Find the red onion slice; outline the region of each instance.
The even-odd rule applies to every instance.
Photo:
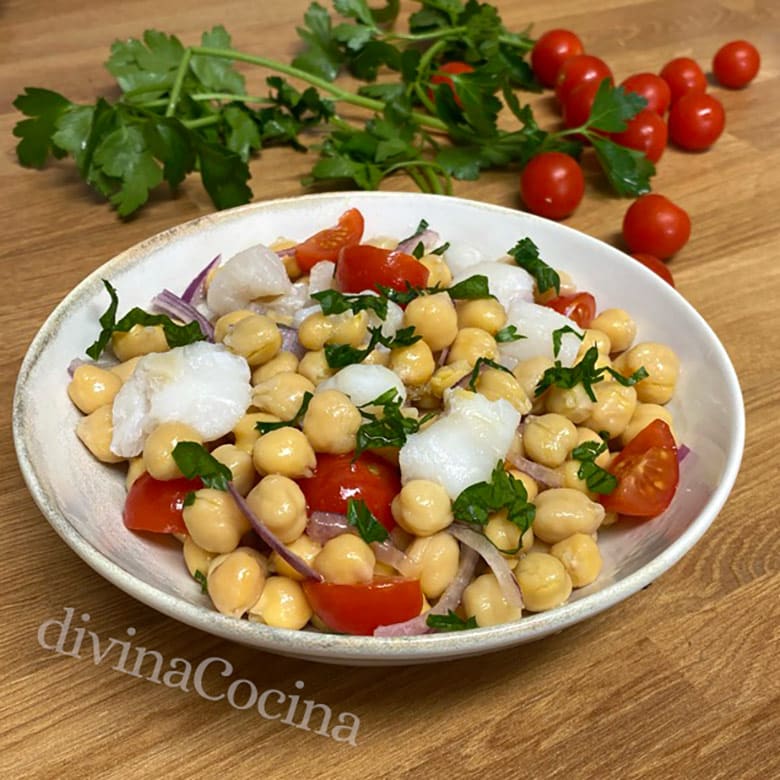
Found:
[[[196,321],[207,341],[214,342],[214,328],[205,316],[200,313],[196,308],[169,290],[165,289],[152,299],[152,305],[156,310],[173,318],[186,322]]]
[[[307,350],[300,342],[297,329],[293,327],[278,323],[277,326],[281,334],[282,338],[281,350],[290,352],[300,359],[304,356]]]
[[[253,512],[244,498],[237,490],[232,482],[228,482],[228,490],[239,508],[249,521],[255,531],[263,541],[294,569],[304,577],[320,582],[324,580],[323,576],[297,555],[289,550],[259,519]]]
[[[521,589],[506,561],[498,550],[484,534],[476,532],[455,522],[447,529],[449,533],[464,544],[473,549],[485,560],[495,576],[501,589],[503,595],[509,605],[521,609],[523,605]]]
[[[426,229],[399,243],[396,248],[398,251],[409,254],[414,251],[418,244],[422,243],[426,253],[430,252],[440,242],[440,237],[438,233],[430,229]]]
[[[413,564],[406,554],[395,546],[389,538],[382,542],[372,542],[371,547],[375,555],[377,560],[394,568],[404,577],[412,578],[412,574]]]
[[[686,444],[682,444],[678,447],[677,454],[677,458],[678,464],[683,462],[685,459],[691,452],[690,448],[685,445]]]
[[[323,543],[336,536],[349,531],[350,527],[345,514],[319,511],[314,511],[310,513],[308,522],[305,533],[314,541],[318,543]]]
[[[506,457],[512,466],[525,473],[536,481],[553,488],[558,488],[563,486],[563,478],[559,473],[552,469],[510,452]]]
[[[208,274],[215,266],[219,261],[222,256],[218,254],[194,277],[185,290],[181,297],[183,301],[189,304],[200,302],[204,296],[205,280]]]
[[[462,546],[461,550],[460,561],[456,576],[444,592],[434,607],[418,616],[403,622],[377,627],[373,635],[377,637],[397,637],[421,635],[429,633],[433,630],[427,625],[428,615],[446,615],[450,610],[454,610],[460,603],[465,589],[473,577],[478,557],[477,552],[468,546]]]

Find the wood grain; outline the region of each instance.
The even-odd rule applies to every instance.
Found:
[[[748,434],[742,470],[727,505],[695,550],[651,587],[594,619],[533,645],[456,663],[386,670],[327,667],[267,655],[224,642],[166,618],[115,589],[75,557],[45,522],[28,494],[17,467],[10,436],[3,437],[0,500],[3,554],[0,650],[0,778],[191,778],[196,776],[410,778],[770,778],[780,776],[780,526],[778,522],[780,443],[777,431],[780,295],[778,188],[780,184],[780,6],[776,0],[578,0],[502,2],[498,5],[508,27],[520,29],[533,20],[535,34],[560,25],[579,31],[588,49],[608,60],[619,79],[638,69],[656,71],[672,56],[689,55],[706,64],[721,43],[741,36],[755,42],[765,59],[758,80],[745,91],[712,90],[727,106],[728,129],[712,151],[692,156],[670,148],[660,164],[654,188],[683,205],[693,218],[693,238],[671,265],[682,293],[707,319],[725,344],[740,375],[747,410]],[[211,25],[224,22],[238,47],[288,59],[293,54],[305,0],[195,4],[177,0],[88,3],[78,0],[0,2],[0,124],[1,260],[5,276],[0,304],[0,399],[7,426],[16,373],[28,344],[51,310],[78,281],[117,252],[158,231],[212,210],[198,183],[188,182],[174,200],[161,192],[137,218],[124,223],[85,189],[68,162],[52,164],[42,173],[17,165],[10,131],[19,117],[9,104],[25,85],[49,86],[83,102],[114,93],[103,65],[111,41],[157,26],[190,41]],[[80,659],[45,651],[35,638],[40,624],[67,608],[90,615],[89,626],[104,643],[135,628],[134,643],[193,663],[219,656],[261,690],[275,688],[360,717],[356,747],[185,692],[120,673],[107,661],[95,665],[87,648]],[[272,149],[251,165],[256,200],[296,194],[311,157]],[[567,224],[608,241],[616,241],[626,202],[609,195],[590,172],[588,197]],[[517,208],[516,174],[490,173],[477,182],[457,184],[456,194]],[[549,97],[532,98],[540,116],[551,118]],[[249,85],[261,90],[264,73],[252,72]],[[387,188],[404,189],[408,183],[394,179]]]

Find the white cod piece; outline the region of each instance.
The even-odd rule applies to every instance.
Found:
[[[513,342],[506,342],[499,344],[500,362],[510,368],[522,361],[538,356],[548,357],[552,362],[554,358],[553,332],[567,326],[581,334],[584,330],[572,320],[552,309],[535,303],[519,300],[515,300],[507,311],[507,325],[515,325],[519,334],[527,337]],[[576,336],[570,333],[563,333],[561,341],[561,347],[557,358],[564,367],[570,367],[574,364],[581,342]]]
[[[250,369],[245,359],[230,352],[222,345],[201,341],[162,353],[151,353],[140,359],[133,373],[116,395],[113,406],[113,434],[110,451],[122,457],[133,457],[141,453],[146,436],[163,422],[182,422],[192,427],[207,441],[212,441],[230,432],[245,413],[251,402]]]
[[[512,264],[490,261],[484,261],[470,266],[464,270],[454,275],[451,285],[453,285],[475,275],[487,276],[489,292],[498,299],[505,309],[509,308],[515,300],[533,301],[534,280],[525,270],[516,265]]]
[[[402,381],[395,372],[381,365],[352,364],[340,370],[331,377],[321,382],[316,389],[316,393],[325,390],[337,390],[348,396],[354,405],[361,406],[369,403],[393,387],[403,403],[406,399],[407,395],[406,389]]]
[[[469,245],[460,243],[453,243],[446,249],[443,258],[454,277],[469,268],[484,261],[481,251]]]
[[[477,482],[488,481],[498,461],[503,460],[509,449],[521,417],[520,413],[505,399],[491,401],[481,394],[460,390],[445,391],[445,414],[423,430],[409,436],[399,453],[399,460],[403,485],[416,478],[440,483],[453,501],[467,487]]]
[[[207,304],[216,315],[221,316],[235,310],[245,308],[252,300],[263,297],[283,295],[292,291],[292,284],[282,261],[275,252],[263,245],[256,245],[240,252],[217,269],[208,287],[207,296]]]

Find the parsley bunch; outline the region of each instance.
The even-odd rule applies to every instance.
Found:
[[[186,46],[174,35],[148,29],[141,38],[114,42],[106,66],[122,93],[114,103],[102,98],[84,106],[48,89],[29,87],[13,103],[26,117],[14,126],[20,164],[42,168],[49,157],[72,157],[82,178],[126,217],[138,210],[164,181],[174,190],[195,171],[218,209],[251,201],[249,159],[273,144],[305,151],[309,137],[316,139],[319,156],[303,183],[376,189],[385,177],[405,172],[423,192],[450,193],[453,179],[476,179],[482,170],[522,165],[541,151],[559,150],[579,157],[583,137],[590,141],[611,184],[622,196],[646,193],[654,167],[641,153],[618,145],[596,131],[618,132],[644,107],[645,99],[604,82],[598,90],[590,116],[584,126],[550,133],[538,127],[530,107],[519,102],[517,90],[540,90],[525,57],[535,42],[527,35],[506,30],[495,7],[472,0],[418,0],[420,9],[409,17],[407,33],[392,28],[399,11],[399,0],[388,0],[382,9],[370,9],[367,0],[333,0],[334,15],[316,1],[311,3],[298,30],[303,46],[291,64],[236,50],[222,25],[203,33],[200,44]],[[237,61],[270,70],[267,95],[247,95],[244,77],[233,67]],[[448,85],[432,83],[440,66],[451,59],[467,62],[474,71],[448,76],[457,91],[457,100]],[[336,104],[353,105],[370,113],[363,123],[345,120],[337,111]],[[364,83],[354,92],[338,86],[333,80],[347,72]],[[499,128],[499,114],[511,112],[515,127]],[[287,77],[306,86],[294,87]]]

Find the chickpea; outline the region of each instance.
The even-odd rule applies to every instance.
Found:
[[[472,327],[481,329],[493,336],[506,325],[507,319],[506,311],[501,303],[496,298],[483,298],[464,301],[458,304],[457,310],[458,328],[463,329]]]
[[[276,474],[271,474],[264,477],[247,495],[246,500],[252,510],[266,527],[284,543],[289,544],[301,536],[307,524],[306,500],[300,487],[292,479]]]
[[[231,327],[225,335],[222,342],[230,351],[245,358],[252,369],[267,362],[277,355],[281,347],[282,337],[278,327],[272,319],[264,315],[258,314],[252,314],[251,316],[242,318]]]
[[[281,256],[281,259],[286,271],[291,280],[297,279],[304,274],[298,264],[294,253]],[[278,253],[282,250],[291,248],[297,245],[295,241],[281,237],[270,244],[269,248]]]
[[[553,488],[542,492],[535,498],[536,514],[533,527],[535,536],[550,545],[579,532],[587,534],[594,533],[599,527],[604,517],[604,508],[599,504],[592,501],[580,491],[568,488]]]
[[[219,612],[240,618],[259,600],[266,581],[265,573],[255,557],[243,548],[227,554],[218,564],[211,567],[207,579],[209,596]]]
[[[509,470],[509,474],[518,480],[522,482],[526,492],[528,501],[533,501],[539,492],[537,482],[527,474],[514,468],[513,468]]]
[[[533,543],[533,532],[530,526],[521,536],[521,529],[514,523],[507,519],[507,510],[501,510],[491,515],[485,527],[485,536],[501,551],[505,558],[510,558],[527,551]]]
[[[609,512],[605,512],[604,521],[603,519],[601,527],[606,527],[612,525],[618,521],[620,515],[616,512],[611,511]]]
[[[545,407],[547,411],[561,415],[576,424],[583,422],[590,416],[593,406],[593,402],[588,395],[583,385],[580,383],[571,388],[562,388],[555,386],[551,387],[545,395]]]
[[[298,338],[302,346],[308,350],[318,350],[322,349],[332,335],[334,326],[334,322],[320,311],[311,314],[303,320],[298,329]]]
[[[601,382],[592,387],[597,400],[594,404],[590,416],[584,421],[588,427],[600,432],[606,431],[610,439],[619,436],[627,426],[632,417],[636,407],[637,395],[635,387],[626,387],[616,382]]]
[[[252,382],[254,386],[280,373],[293,372],[297,371],[299,361],[297,356],[291,352],[285,351],[281,351],[271,360],[255,369],[252,375]]]
[[[590,491],[585,480],[580,478],[578,474],[582,464],[581,461],[573,460],[567,460],[557,468],[558,473],[562,476],[562,486],[568,488],[580,491],[592,499],[596,496]]]
[[[158,325],[146,326],[136,324],[131,327],[129,331],[125,332],[114,331],[111,338],[113,352],[121,363],[135,357],[157,352],[167,352],[169,348],[162,326]]]
[[[546,357],[542,356],[537,356],[527,360],[521,361],[514,367],[513,373],[530,400],[536,399],[535,389],[547,369],[553,367],[553,361]]]
[[[191,576],[195,576],[198,571],[205,576],[208,572],[211,564],[216,556],[216,554],[203,549],[194,542],[191,536],[187,535],[184,540],[183,545],[183,555],[186,566]]]
[[[250,621],[263,623],[272,627],[296,630],[300,630],[308,623],[312,616],[312,610],[299,583],[292,579],[282,576],[272,576],[266,580],[259,599],[255,605],[250,608],[248,616]]]
[[[460,330],[450,348],[447,358],[447,363],[451,364],[460,361],[467,361],[472,367],[480,356],[492,359],[496,359],[498,355],[497,343],[491,334],[479,328],[468,327]]]
[[[122,380],[115,374],[110,371],[91,364],[82,364],[76,368],[67,389],[68,394],[71,400],[83,414],[89,414],[102,406],[113,403],[114,398],[122,385]]]
[[[326,581],[338,584],[355,584],[369,582],[373,577],[374,566],[376,561],[373,551],[361,538],[352,534],[346,533],[335,537],[326,542],[322,549],[313,562],[313,568],[323,575]]]
[[[299,374],[291,372],[279,373],[253,387],[252,405],[259,410],[272,414],[283,420],[292,420],[300,409],[305,393],[314,393],[315,387],[311,381]]]
[[[596,346],[599,353],[605,355],[610,355],[612,351],[611,342],[609,336],[604,332],[594,328],[584,329],[584,337],[580,345],[576,360],[578,363],[591,347]]]
[[[389,367],[398,375],[405,384],[414,387],[418,387],[429,381],[434,372],[436,365],[431,349],[425,341],[422,339],[409,346],[396,348],[391,350]]]
[[[522,591],[525,608],[533,612],[541,612],[564,604],[569,598],[572,588],[572,582],[570,576],[559,559],[547,553],[531,552],[519,561],[515,569],[515,576]]]
[[[80,420],[76,427],[76,435],[93,455],[99,460],[106,463],[119,463],[125,459],[116,455],[111,451],[110,446],[113,434],[113,426],[112,405],[108,404],[97,409]]]
[[[448,527],[453,521],[451,504],[448,494],[442,485],[426,480],[410,480],[392,502],[391,507],[394,519],[406,532],[423,537],[430,536]]]
[[[509,605],[494,574],[488,573],[478,577],[467,586],[463,594],[463,607],[468,617],[474,617],[479,627],[491,626],[516,620],[521,617],[521,608]]]
[[[222,343],[225,337],[240,320],[253,316],[253,312],[249,310],[235,310],[222,316],[216,321],[214,339],[218,343]]]
[[[523,446],[527,457],[543,465],[553,468],[562,464],[575,444],[577,436],[575,426],[571,421],[559,414],[547,414],[527,420],[523,432]]]
[[[422,257],[419,261],[429,270],[429,275],[426,284],[432,287],[436,286],[445,287],[449,286],[452,280],[452,274],[448,266],[438,255],[429,254]]]
[[[243,416],[232,430],[236,446],[241,449],[251,454],[255,444],[261,435],[255,426],[259,422],[280,422],[279,418],[273,415],[262,412],[253,412]]]
[[[301,358],[298,368],[298,373],[307,378],[316,386],[317,385],[334,374],[334,369],[330,368],[326,359],[324,350],[309,351]]]
[[[626,311],[616,308],[603,310],[591,323],[591,328],[598,330],[606,334],[610,341],[612,352],[623,352],[631,346],[636,335],[637,327],[633,319]]]
[[[128,360],[111,367],[110,372],[118,376],[122,383],[126,382],[133,373],[137,365],[141,358],[141,355]]]
[[[355,449],[357,432],[363,420],[359,410],[344,393],[336,390],[324,390],[314,395],[309,404],[303,423],[303,431],[315,452],[322,452],[334,454],[343,454]]]
[[[255,467],[260,474],[279,474],[291,478],[311,476],[312,471],[316,465],[316,457],[310,443],[302,431],[288,426],[283,428],[271,431],[261,436],[254,445],[253,452],[253,459]]]
[[[195,429],[181,422],[172,421],[163,423],[156,427],[146,438],[143,448],[143,458],[145,470],[154,478],[160,480],[169,480],[181,478],[182,474],[173,457],[173,450],[179,442],[189,441],[202,444],[203,438]]]
[[[408,305],[404,313],[403,325],[414,327],[415,331],[428,345],[433,352],[439,351],[450,345],[458,334],[458,316],[451,298],[445,291],[431,295],[426,295],[415,298]]]
[[[238,545],[244,533],[250,530],[251,525],[228,492],[209,488],[203,488],[195,492],[195,501],[190,505],[184,507],[182,515],[186,527],[194,543],[205,550],[215,553],[231,553]]]
[[[550,554],[560,560],[570,577],[573,587],[583,587],[590,584],[596,580],[602,568],[602,560],[597,543],[589,534],[577,533],[551,546]]]
[[[445,390],[451,388],[462,379],[470,374],[472,369],[468,362],[464,361],[457,361],[457,362],[437,368],[430,380],[428,384],[428,388],[433,396],[437,399],[441,399]]]
[[[500,399],[506,400],[519,412],[524,415],[530,411],[532,404],[527,395],[514,375],[505,371],[492,368],[487,368],[480,373],[475,385],[478,392],[493,401]]]
[[[340,344],[358,347],[366,340],[368,324],[368,315],[366,311],[361,311],[354,315],[348,312],[330,317],[333,324],[333,328],[327,343],[334,344]]]
[[[322,546],[305,534],[303,534],[286,546],[288,550],[296,555],[310,565],[312,565],[314,560],[321,550]],[[299,581],[305,578],[275,551],[270,555],[270,563],[273,570],[280,575]]]
[[[230,469],[233,483],[239,493],[244,497],[250,491],[255,482],[256,474],[251,453],[232,444],[224,444],[214,449],[211,454],[216,460]]]
[[[129,491],[133,484],[145,471],[142,455],[131,459],[128,462],[128,470],[126,475],[125,484],[127,490]]]
[[[656,419],[661,419],[669,425],[676,442],[677,438],[673,428],[673,419],[671,413],[664,407],[656,404],[646,403],[638,403],[629,423],[621,434],[620,438],[622,446],[625,446],[648,425]]]
[[[380,344],[374,349],[363,359],[362,364],[367,365],[379,365],[388,367],[390,363],[390,350]]]
[[[648,373],[648,377],[641,381],[635,386],[638,400],[645,403],[666,404],[673,396],[679,372],[679,359],[673,350],[667,346],[656,342],[645,342],[636,345],[616,359],[614,363],[615,369],[625,376],[630,376],[642,366]]]
[[[432,599],[438,598],[455,578],[459,564],[459,546],[456,540],[448,533],[440,532],[431,536],[416,538],[406,550],[406,554],[412,564],[409,575],[420,579],[421,587],[425,596]]]

